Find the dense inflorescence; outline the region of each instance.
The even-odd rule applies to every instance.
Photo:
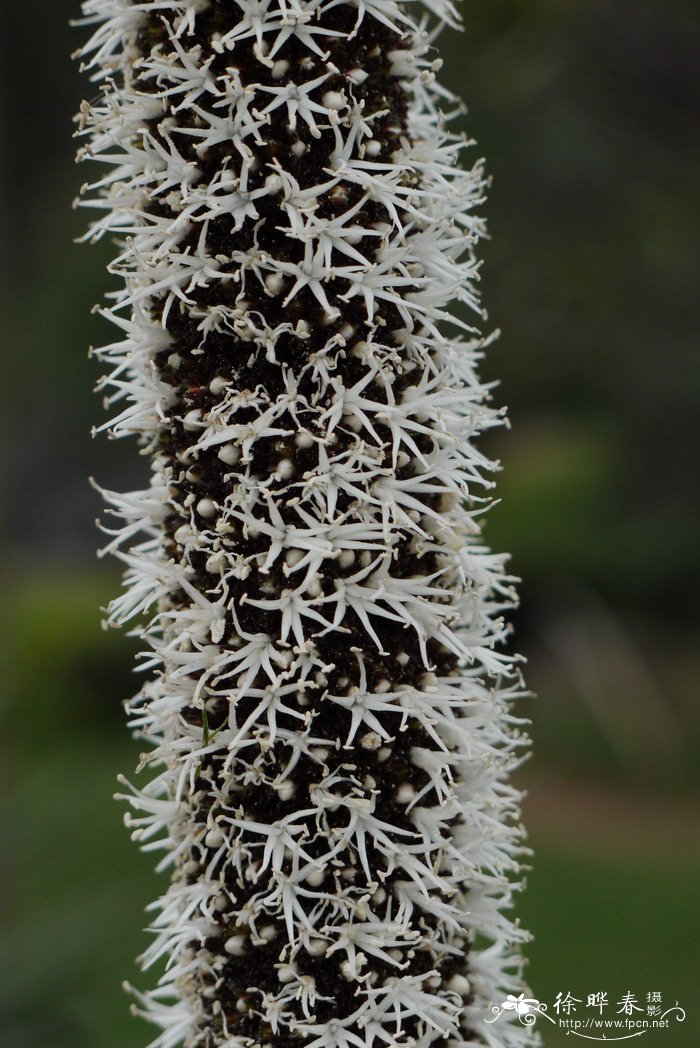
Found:
[[[111,623],[141,622],[151,677],[130,705],[133,727],[149,744],[150,784],[128,792],[134,836],[147,848],[163,848],[173,880],[157,907],[145,966],[168,959],[157,990],[138,996],[139,1010],[161,1027],[158,1048],[362,1048],[532,1044],[532,1031],[516,1024],[483,1025],[490,1004],[521,990],[518,945],[526,936],[506,915],[523,856],[518,793],[507,781],[527,742],[510,704],[520,691],[512,660],[497,649],[506,632],[502,615],[515,599],[502,562],[481,544],[478,517],[487,503],[491,464],[475,446],[475,435],[501,421],[475,371],[484,341],[448,308],[459,301],[479,317],[474,246],[482,232],[483,169],[454,166],[464,142],[444,127],[456,104],[436,83],[432,40],[441,23],[456,19],[449,0],[426,0],[425,22],[391,0],[86,0],[83,21],[96,27],[81,55],[102,93],[82,110],[83,156],[109,165],[83,202],[101,211],[89,235],[117,234],[121,247],[112,269],[123,282],[104,314],[121,329],[120,339],[95,354],[111,369],[103,385],[118,414],[106,427],[114,437],[136,433],[153,466],[149,490],[105,496],[119,519],[108,547],[127,564],[125,592],[110,605]]]

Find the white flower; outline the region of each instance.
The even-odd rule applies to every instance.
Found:
[[[506,781],[527,742],[509,704],[521,694],[515,659],[499,650],[514,597],[502,557],[485,550],[478,531],[495,466],[475,445],[478,434],[502,421],[476,371],[487,340],[450,303],[461,303],[478,319],[476,244],[483,233],[484,170],[455,164],[466,142],[446,128],[457,101],[436,82],[432,43],[440,22],[457,22],[448,0],[426,0],[423,12],[394,0],[138,0],[84,0],[84,23],[94,31],[81,56],[102,97],[81,109],[80,132],[90,140],[78,156],[108,165],[83,202],[97,216],[86,238],[117,237],[119,252],[110,269],[122,283],[103,315],[120,329],[119,339],[95,352],[109,372],[100,385],[114,418],[103,427],[115,438],[134,433],[153,463],[150,487],[124,495],[108,492],[107,546],[126,563],[125,591],[110,605],[109,623],[129,623],[143,641],[147,682],[129,707],[133,729],[147,744],[151,781],[141,790],[129,786],[129,826],[143,848],[160,849],[173,881],[156,905],[144,967],[167,962],[157,989],[136,996],[137,1010],[162,1029],[152,1048],[240,1048],[293,1041],[303,1048],[458,1048],[467,1041],[508,1048],[535,1044],[536,1034],[515,1021],[485,1027],[491,1001],[525,1002],[518,949],[528,936],[507,916],[523,857],[518,792]]]

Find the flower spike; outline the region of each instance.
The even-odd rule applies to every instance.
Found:
[[[146,682],[129,707],[133,731],[147,743],[150,780],[142,789],[125,782],[131,834],[145,850],[160,850],[172,883],[152,909],[153,940],[141,959],[144,969],[166,961],[156,989],[134,993],[134,1009],[161,1029],[151,1048],[465,1048],[524,1048],[536,1044],[536,1032],[506,1016],[498,1027],[484,1024],[493,1003],[524,992],[520,947],[528,935],[508,916],[525,857],[517,790],[507,782],[529,745],[511,705],[522,694],[516,659],[500,650],[515,597],[504,557],[488,552],[479,536],[495,466],[474,444],[480,433],[503,422],[476,370],[488,340],[480,337],[475,247],[483,233],[484,167],[456,165],[468,142],[448,128],[461,106],[437,81],[433,44],[440,25],[459,21],[448,0],[84,0],[82,23],[93,32],[80,57],[100,96],[80,109],[81,159],[106,164],[81,201],[95,217],[85,239],[115,236],[120,248],[111,268],[121,285],[102,314],[120,333],[95,354],[109,372],[99,385],[113,419],[103,427],[114,438],[135,434],[152,466],[151,486],[124,495],[105,490],[107,545],[126,565],[125,589],[108,610],[111,625],[128,624],[143,639]]]

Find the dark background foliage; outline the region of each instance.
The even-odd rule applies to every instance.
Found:
[[[494,177],[482,284],[492,323],[503,331],[484,368],[509,410],[513,429],[490,438],[489,448],[504,464],[498,504],[488,516],[488,541],[513,553],[513,570],[522,577],[522,607],[514,617],[519,649],[528,656],[535,756],[520,777],[530,793],[525,812],[537,856],[520,912],[535,933],[530,974],[534,995],[551,1004],[558,991],[586,994],[662,991],[667,1004],[679,1000],[690,1012],[684,1026],[648,1036],[650,1045],[685,1048],[697,1042],[693,917],[700,853],[692,832],[698,797],[691,770],[698,751],[698,609],[700,472],[695,461],[700,382],[696,348],[700,158],[700,12],[695,2],[663,0],[462,0],[466,33],[444,35],[445,79],[469,102],[468,128]],[[90,474],[114,489],[141,483],[145,469],[133,446],[90,440],[90,427],[102,420],[86,346],[108,336],[90,310],[109,285],[103,270],[111,247],[76,248],[86,218],[69,207],[87,169],[73,166],[70,117],[90,89],[67,59],[81,35],[67,26],[78,0],[32,0],[3,10],[2,267],[4,534],[3,677],[3,949],[8,968],[0,983],[3,1041],[9,1048],[32,1048],[42,1038],[57,1048],[127,1048],[145,1043],[146,1032],[128,1018],[118,981],[137,977],[132,957],[143,945],[141,909],[156,891],[149,862],[129,845],[111,799],[117,770],[129,771],[138,754],[124,732],[120,701],[133,690],[130,641],[100,631],[98,609],[119,587],[117,568],[95,559],[97,499],[86,483]],[[550,1048],[564,1043],[564,1032],[545,1031]]]

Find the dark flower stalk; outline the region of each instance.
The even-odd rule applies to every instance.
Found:
[[[83,109],[84,156],[108,165],[83,202],[101,212],[89,235],[116,234],[122,247],[111,268],[123,283],[105,314],[120,330],[119,340],[97,351],[110,370],[103,387],[118,410],[108,427],[113,437],[136,434],[153,467],[149,490],[104,496],[121,522],[108,546],[126,563],[126,590],[110,607],[112,624],[139,621],[152,676],[130,705],[133,728],[149,745],[150,785],[129,791],[134,835],[147,848],[162,848],[172,883],[158,905],[144,967],[167,960],[166,974],[137,1008],[161,1028],[157,1048],[425,1048],[436,1043],[514,1048],[534,1042],[533,1030],[512,1023],[484,1026],[490,1004],[522,989],[518,946],[527,936],[506,916],[524,853],[517,792],[507,781],[527,742],[510,704],[521,692],[513,659],[498,651],[513,593],[503,560],[481,545],[479,523],[494,466],[476,447],[475,437],[501,421],[475,371],[485,340],[449,307],[461,302],[479,318],[474,247],[482,232],[483,167],[460,170],[454,163],[466,142],[445,128],[456,101],[436,83],[432,41],[440,23],[457,21],[449,0],[426,1],[427,14],[392,0],[86,0],[83,21],[96,27],[81,55],[101,94]]]

